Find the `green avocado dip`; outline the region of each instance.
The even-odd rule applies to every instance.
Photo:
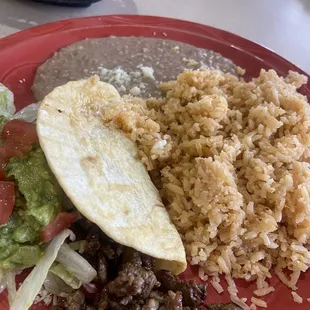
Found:
[[[43,227],[50,223],[60,211],[61,205],[61,190],[56,180],[48,166],[43,152],[40,147],[35,145],[29,153],[20,158],[16,157],[11,158],[9,163],[5,168],[6,175],[8,179],[14,181],[16,185],[16,198],[14,210],[8,222],[0,226],[0,269],[4,269],[8,270],[28,266],[32,266],[36,264],[43,254],[45,245],[40,242],[40,233]]]

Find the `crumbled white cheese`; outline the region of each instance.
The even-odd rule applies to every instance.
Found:
[[[151,79],[155,79],[153,73],[154,75],[154,69],[152,67],[142,66],[141,65],[140,70],[141,70],[144,77],[147,78]]]
[[[50,305],[53,299],[53,297],[52,293],[49,292],[43,288],[42,288],[36,297],[34,301],[34,305],[35,304],[39,303],[43,301],[46,306]]]
[[[147,79],[155,81],[154,73],[154,69],[152,67],[144,66],[143,64],[139,64],[134,70],[129,70],[131,69],[126,70],[121,67],[117,67],[113,69],[108,69],[101,65],[97,67],[97,72],[93,74],[98,74],[101,80],[105,82],[109,83],[116,87],[119,92],[124,93],[129,93],[134,96],[138,96],[144,94],[147,87],[147,83],[145,80]]]
[[[188,59],[184,57],[182,60],[188,64],[186,65],[193,66],[194,66],[199,64],[200,63],[195,60],[193,59]]]
[[[137,78],[141,76],[141,72],[137,71],[133,71],[135,72],[132,72],[133,77]]]
[[[112,69],[107,69],[101,66],[97,67],[100,71],[100,76],[102,81],[113,84],[115,87],[119,89],[119,91],[126,91],[128,85],[131,81],[131,76],[123,69],[119,67]]]
[[[104,76],[106,75],[108,79],[109,83],[125,84],[129,83],[131,79],[127,72],[120,68],[116,68],[112,70],[104,69],[101,70],[101,74]]]
[[[171,49],[174,51],[178,52],[179,50],[179,46],[175,46]]]
[[[135,87],[131,88],[129,92],[130,92],[130,94],[134,96],[138,96],[139,95],[141,91],[140,92],[140,87],[139,89],[136,85]]]
[[[164,149],[164,148],[167,143],[167,141],[165,140],[160,140],[156,142],[155,143],[152,148],[152,151],[160,150]]]

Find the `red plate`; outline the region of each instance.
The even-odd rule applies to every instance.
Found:
[[[214,50],[231,59],[238,65],[246,69],[249,77],[257,75],[261,68],[268,69],[272,68],[282,75],[286,75],[290,69],[305,74],[304,72],[286,60],[265,48],[233,34],[207,26],[184,21],[166,18],[147,16],[104,16],[67,20],[36,27],[23,31],[0,40],[0,81],[14,92],[18,109],[33,102],[34,99],[31,92],[31,87],[36,68],[57,50],[72,43],[87,38],[111,36],[141,36],[163,38],[180,41],[200,47]],[[305,299],[310,298],[309,286],[310,282],[310,271],[300,277],[298,293],[304,298],[304,303],[300,305],[293,302],[290,291],[274,276],[269,283],[276,288],[276,292],[264,298],[268,303],[268,309],[279,310],[297,309],[302,310],[310,309],[310,303]],[[256,285],[241,281],[237,281],[241,297],[251,297]],[[218,295],[210,285],[208,292],[208,300],[212,302],[230,302],[227,294]],[[188,279],[197,278],[197,270],[189,267],[182,277]],[[6,297],[3,293],[0,297],[0,310],[8,309]],[[303,87],[301,91],[310,98],[310,80],[307,85]],[[41,305],[36,305],[31,309],[47,309]],[[226,287],[223,280],[222,285]]]

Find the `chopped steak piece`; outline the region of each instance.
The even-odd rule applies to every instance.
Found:
[[[109,303],[109,298],[107,293],[106,290],[102,290],[102,292],[100,294],[98,305],[98,310],[104,310],[108,309]]]
[[[111,243],[113,244],[106,244],[102,245],[101,250],[102,248],[102,252],[108,260],[118,260],[123,252],[123,246],[115,243]]]
[[[57,305],[52,307],[53,310],[66,310],[70,309],[89,310],[97,310],[99,309],[91,305],[86,305],[86,302],[84,302],[80,304],[78,302],[79,300],[74,301],[74,304],[71,299],[70,303],[68,302],[68,298],[65,302],[65,299],[63,302],[59,302],[59,299],[64,299],[62,298],[57,298]]]
[[[69,295],[67,300],[66,307],[67,310],[83,310],[86,308],[85,301],[85,297],[83,293],[79,290],[78,290],[73,293]]]
[[[147,298],[153,288],[158,286],[159,284],[153,272],[145,270],[143,267],[130,263],[126,263],[122,269],[119,273],[118,277],[112,281],[107,285],[107,290],[109,294],[112,294],[118,297],[129,295],[136,296],[143,298]]]
[[[109,302],[109,307],[106,309],[113,310],[129,310],[129,309],[131,310],[131,308],[126,306],[121,305],[119,302],[115,301],[114,302],[113,300]]]
[[[242,308],[241,308],[235,304],[233,303],[229,303],[225,304],[211,304],[207,305],[207,309],[210,310],[242,310]]]
[[[129,295],[127,296],[126,296],[120,299],[119,302],[120,305],[124,305],[125,306],[131,303],[133,299],[134,298],[130,295]]]
[[[141,254],[142,266],[147,270],[153,270],[155,266],[155,262],[156,262],[154,258],[150,256],[145,254]]]
[[[108,279],[108,266],[107,261],[104,256],[102,252],[99,252],[98,255],[97,269],[98,277],[99,280],[103,285],[107,283]]]
[[[166,300],[166,295],[164,293],[157,291],[153,291],[151,292],[149,297],[156,300],[161,304],[163,304]]]
[[[178,291],[176,293],[171,291],[168,292],[168,297],[166,307],[167,310],[183,310],[182,293]]]
[[[166,270],[161,270],[156,273],[157,280],[161,282],[162,286],[160,286],[166,290],[176,291],[178,286],[181,281],[178,277],[175,276],[170,272]]]
[[[180,280],[178,277],[173,275],[170,271],[165,270],[161,270],[156,274],[158,279],[162,283],[162,287],[167,290],[176,291],[181,291],[183,296],[185,306],[194,307],[199,307],[205,299],[206,295],[206,285],[200,284],[195,283],[195,281],[188,281],[188,282]]]
[[[130,258],[130,262],[129,260],[130,263],[135,265],[136,266],[142,266],[142,262],[140,253],[136,251],[133,251],[133,252]]]
[[[122,270],[123,266],[126,266],[126,263],[130,263],[133,265],[138,266],[142,266],[141,254],[137,251],[133,249],[129,248],[126,248],[124,251],[122,259],[122,263],[123,265],[121,268]]]
[[[159,303],[156,299],[152,299],[152,298],[148,300],[147,300],[145,304],[142,308],[142,310],[157,310],[159,307]]]
[[[106,243],[102,244],[101,243],[101,247],[100,251],[105,257],[107,261],[109,267],[107,271],[108,271],[108,277],[109,279],[113,279],[117,276],[124,248],[122,245],[112,242]]]
[[[93,229],[95,227],[94,224],[87,219],[83,217],[80,219],[75,223],[79,226],[79,230],[84,231],[84,232],[86,236],[86,233]],[[98,227],[97,226],[98,230],[99,231],[100,231]]]
[[[59,298],[56,310],[167,310],[201,310],[205,309],[214,310],[241,310],[233,304],[220,304],[217,309],[212,304],[208,309],[204,305],[206,294],[206,285],[198,284],[193,281],[183,281],[169,271],[163,270],[158,271],[155,276],[154,268],[155,266],[155,259],[147,255],[130,248],[118,244],[105,235],[95,226],[83,225],[83,218],[80,223],[73,224],[77,227],[81,240],[87,240],[87,246],[83,255],[94,267],[97,271],[96,287],[98,291],[93,298],[87,294],[86,298],[80,289],[69,295],[67,299]]]
[[[54,306],[53,310],[59,310],[68,309],[66,308],[67,300],[66,298],[62,298],[58,297],[57,300],[57,304],[58,305]]]
[[[92,229],[88,234],[86,238],[87,242],[86,248],[85,249],[85,253],[86,253],[94,257],[100,248],[100,240],[99,235],[96,231]]]
[[[115,252],[114,256],[114,260],[119,260],[119,259],[121,256],[124,250],[124,247],[122,245],[115,243],[114,244],[114,252]]]
[[[183,281],[178,285],[178,289],[182,292],[184,300],[184,305],[192,307],[197,307],[201,305],[201,301],[205,300],[206,294],[206,285],[200,285],[191,280],[187,282]]]
[[[115,256],[115,253],[114,249],[113,249],[111,244],[106,244],[101,247],[102,252],[104,255],[108,260],[113,260]]]
[[[132,300],[132,296],[126,296],[121,299],[117,299],[109,298],[112,296],[109,296],[105,289],[101,292],[100,297],[100,299],[97,305],[97,309],[99,310],[122,309],[132,309],[133,305],[131,304]]]

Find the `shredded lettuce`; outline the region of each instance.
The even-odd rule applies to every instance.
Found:
[[[62,279],[51,272],[49,272],[44,282],[44,288],[49,292],[55,295],[60,296],[65,295],[63,294],[68,294],[73,292],[73,288],[64,282]]]
[[[53,239],[48,246],[42,259],[38,263],[25,280],[21,286],[18,290],[14,299],[10,305],[10,310],[25,310],[29,309],[35,299],[36,296],[39,292],[47,276],[48,272],[50,268],[54,262],[61,247],[65,240],[71,233],[71,231],[67,229],[62,232]]]
[[[12,92],[6,87],[2,84],[0,82],[0,115],[10,118],[15,113],[16,109],[15,105],[14,104],[14,96]]]
[[[50,269],[50,273],[51,273],[57,276],[62,280],[68,285],[74,289],[78,289],[82,284],[81,281],[80,281],[74,276],[61,264],[59,264],[55,263]]]
[[[40,103],[34,103],[27,106],[18,112],[13,116],[14,119],[18,119],[23,120],[27,122],[32,123],[36,121],[37,116],[37,112],[40,105]]]
[[[14,300],[16,297],[16,287],[15,276],[15,272],[8,272],[6,275],[6,282],[7,286],[8,294],[9,303],[11,304]]]
[[[87,260],[73,250],[72,250],[68,244],[63,244],[60,249],[57,256],[56,261],[57,261],[63,265],[69,272],[83,283],[88,283],[92,281],[97,275],[97,273],[95,269],[89,264]]]
[[[0,123],[0,129],[2,130],[3,125],[8,121],[12,119],[17,119],[24,120],[24,121],[32,123],[36,121],[37,113],[38,109],[40,105],[40,102],[31,104],[23,108],[23,109],[16,113],[16,108],[14,104],[14,96],[12,92],[6,87],[2,84],[0,82],[0,118],[1,116]]]
[[[3,272],[4,271],[0,269],[0,294],[6,289],[7,283],[6,285],[6,280],[5,276]]]
[[[87,244],[87,241],[85,240],[79,240],[81,241],[76,241],[69,244],[70,248],[75,251],[78,251],[81,255],[84,252]]]

